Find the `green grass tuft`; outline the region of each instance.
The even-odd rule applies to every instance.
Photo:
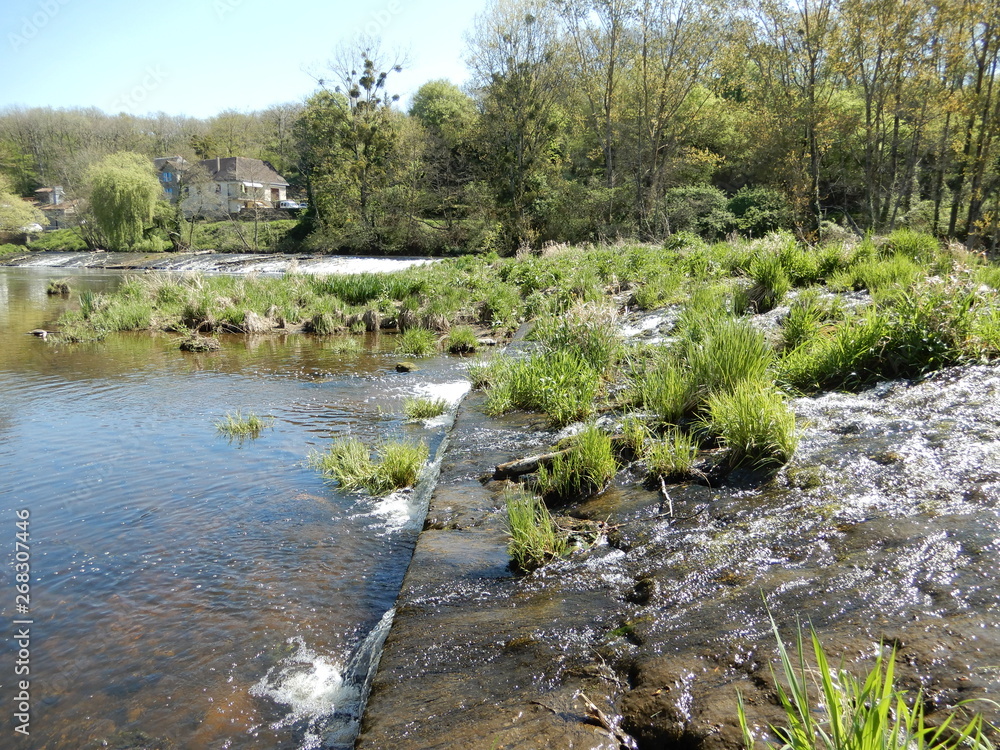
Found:
[[[772,669],[772,676],[787,725],[768,727],[781,741],[780,745],[766,740],[762,743],[767,750],[944,750],[962,747],[971,750],[993,750],[993,745],[983,734],[985,725],[980,715],[973,716],[963,725],[955,721],[956,713],[933,725],[925,722],[925,698],[920,690],[910,699],[895,683],[895,649],[886,659],[881,648],[871,670],[864,677],[858,677],[844,669],[832,667],[815,631],[810,629],[811,650],[805,646],[802,631],[798,630],[794,652],[789,653],[772,618],[772,626],[778,646],[783,680],[778,678]],[[738,718],[747,750],[755,749],[756,741],[748,722],[742,696],[738,694]],[[806,662],[809,649],[816,666],[812,668]],[[956,707],[963,707],[970,702],[962,701]]]
[[[537,483],[539,490],[544,496],[552,496],[560,500],[567,501],[602,491],[615,475],[617,468],[610,437],[591,423],[573,438],[572,446],[567,453],[557,455],[550,465],[539,467]]]
[[[363,442],[355,438],[337,438],[326,452],[310,454],[309,464],[335,481],[346,491],[366,490],[373,495],[382,495],[415,484],[421,469],[428,456],[428,447],[424,442],[404,441],[388,441],[379,443],[375,449],[375,459],[371,457],[371,452]]]
[[[395,350],[396,354],[405,354],[413,356],[430,356],[436,352],[438,346],[437,335],[434,331],[424,328],[410,328],[401,334]]]
[[[462,325],[452,328],[445,337],[444,348],[449,352],[455,354],[462,354],[475,353],[478,348],[478,337],[474,328],[466,325]]]
[[[652,444],[646,454],[646,462],[649,475],[653,478],[676,478],[688,476],[693,473],[694,464],[698,454],[698,444],[691,436],[676,428],[670,428],[663,439]]]
[[[782,465],[790,459],[798,443],[795,417],[784,396],[768,381],[744,381],[731,391],[716,393],[708,399],[704,424],[710,434],[715,435],[728,450],[730,464],[734,466],[749,464],[759,468]]]
[[[217,430],[221,433],[231,438],[252,439],[259,437],[262,431],[273,426],[273,418],[262,417],[250,411],[245,415],[238,409],[234,414],[228,412],[223,419],[215,423]]]
[[[407,398],[404,402],[404,412],[409,420],[421,420],[430,419],[444,414],[448,409],[449,403],[443,399],[411,398]]]
[[[509,538],[508,549],[514,568],[526,574],[552,560],[567,554],[569,546],[566,536],[558,529],[542,499],[521,489],[505,493],[506,523]]]

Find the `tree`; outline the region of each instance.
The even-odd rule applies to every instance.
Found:
[[[96,224],[109,250],[128,250],[142,240],[144,229],[151,224],[155,205],[161,191],[151,163],[147,158],[133,152],[119,152],[106,157],[92,167],[89,172],[90,204]]]
[[[472,42],[472,67],[482,100],[482,113],[478,137],[479,155],[486,180],[491,187],[503,218],[510,248],[537,243],[543,225],[540,202],[549,197],[558,178],[557,168],[562,159],[559,142],[562,131],[558,101],[564,93],[564,70],[558,54],[560,48],[557,25],[550,8],[540,0],[495,0],[477,20]]]
[[[23,228],[35,223],[44,223],[45,219],[40,211],[24,201],[13,192],[7,179],[0,174],[0,232],[20,232]]]
[[[295,127],[300,155],[300,170],[305,179],[316,220],[322,230],[332,236],[339,235],[339,242],[376,249],[387,249],[384,228],[386,193],[396,183],[401,169],[399,148],[403,116],[391,107],[399,96],[389,94],[387,88],[390,75],[403,70],[400,63],[385,64],[375,41],[360,39],[355,44],[341,47],[331,65],[334,78],[332,91],[326,79],[320,79],[322,90],[310,98]]]

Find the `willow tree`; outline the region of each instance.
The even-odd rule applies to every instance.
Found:
[[[152,223],[154,207],[161,191],[150,160],[138,154],[130,152],[119,152],[107,156],[89,170],[90,201],[94,219],[108,249],[117,250],[129,249],[143,239],[143,230]]]

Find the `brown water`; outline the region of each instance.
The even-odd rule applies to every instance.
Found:
[[[122,277],[108,272],[0,268],[0,556],[0,623],[13,636],[15,619],[30,619],[30,738],[17,737],[17,747],[74,748],[146,735],[183,748],[288,748],[333,746],[357,714],[359,677],[352,661],[394,602],[424,511],[419,493],[402,493],[383,500],[340,493],[304,463],[310,451],[326,448],[332,434],[349,431],[367,440],[398,435],[427,439],[433,453],[443,438],[447,418],[428,425],[403,424],[403,396],[431,392],[456,400],[465,388],[461,360],[444,357],[429,361],[416,375],[395,373],[391,336],[369,337],[363,354],[334,354],[328,341],[305,336],[224,339],[222,352],[183,354],[174,335],[117,335],[97,344],[55,345],[25,333],[51,324],[82,289],[111,289]],[[17,510],[30,511],[31,600],[28,614],[16,613],[14,574]],[[213,424],[237,408],[274,417],[274,425],[254,441],[228,441]],[[0,668],[4,748],[10,743],[18,645],[8,636]],[[46,296],[48,281],[68,276],[75,293],[68,298]]]

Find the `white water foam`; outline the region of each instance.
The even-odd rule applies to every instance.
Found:
[[[381,655],[382,646],[393,621],[395,610],[390,608],[359,645],[345,666],[319,655],[307,646],[300,636],[288,641],[297,645],[297,650],[251,688],[250,693],[288,707],[288,713],[271,727],[278,729],[301,723],[306,724],[299,750],[320,750],[324,748],[349,748],[353,746],[373,675]]]

